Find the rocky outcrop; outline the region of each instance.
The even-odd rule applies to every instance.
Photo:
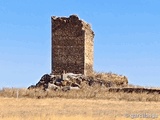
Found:
[[[39,81],[36,85],[32,85],[27,89],[34,89],[36,88],[46,90],[61,90],[65,91],[72,90],[78,90],[84,87],[90,87],[94,86],[107,87],[105,88],[116,86],[120,86],[122,87],[128,85],[128,81],[126,77],[125,80],[121,79],[125,77],[119,76],[117,74],[117,77],[113,77],[109,79],[103,79],[97,76],[85,76],[81,74],[65,73],[66,74],[58,75],[51,75],[47,74],[43,75]],[[113,78],[118,80],[119,78],[119,82],[118,83],[113,80]]]

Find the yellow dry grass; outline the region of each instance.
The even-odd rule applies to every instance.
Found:
[[[119,101],[123,100],[128,101],[138,101],[149,102],[153,101],[156,102],[160,102],[160,94],[158,93],[151,93],[149,94],[145,92],[139,93],[131,92],[133,93],[117,92],[110,92],[109,93],[108,88],[104,88],[99,86],[96,86],[92,87],[85,87],[79,90],[73,90],[65,92],[60,90],[58,91],[49,90],[51,91],[45,91],[38,89],[28,90],[24,88],[25,89],[9,88],[4,88],[1,90],[0,91],[0,97],[17,98],[36,98],[40,99],[45,98],[52,98],[59,97],[57,98],[75,99],[97,99],[114,100]],[[158,88],[157,89],[158,91]]]
[[[38,99],[28,98],[7,98],[1,97],[0,100],[0,120],[128,120],[132,119],[132,118],[134,114],[138,115],[139,114],[156,115],[154,119],[156,120],[160,120],[160,106],[159,108],[160,103],[158,102],[150,102],[120,101],[114,101],[102,99],[96,99],[98,100],[90,99],[77,99],[55,98]],[[134,119],[137,120],[149,120],[152,118],[140,118],[140,115],[139,118]],[[130,115],[127,119],[126,115]]]

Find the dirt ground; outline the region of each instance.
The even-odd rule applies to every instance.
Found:
[[[0,120],[64,120],[62,119],[69,120],[107,120],[128,120],[132,119],[139,120],[149,120],[151,119],[160,120],[160,102],[140,102],[132,101],[134,102],[122,101],[114,101],[97,99],[76,99],[54,98],[41,99],[21,98],[2,98],[4,97],[0,98]]]

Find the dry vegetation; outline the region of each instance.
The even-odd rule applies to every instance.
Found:
[[[113,100],[120,101],[118,100],[133,101],[149,101],[160,102],[160,94],[158,93],[154,93],[150,94],[143,92],[139,93],[131,92],[133,93],[117,92],[110,92],[109,93],[108,88],[104,87],[95,86],[93,87],[85,87],[79,90],[71,90],[66,92],[59,90],[61,91],[56,91],[52,90],[48,91],[44,91],[39,89],[35,89],[31,90],[25,89],[7,88],[2,88],[4,89],[0,90],[0,97],[19,98],[35,98],[39,99],[46,98],[53,98],[57,97],[59,98],[76,99],[98,99]]]
[[[135,92],[127,93],[122,91],[118,92],[110,92],[108,87],[96,85],[92,86],[88,86],[87,84],[83,84],[81,89],[77,90],[72,90],[64,92],[65,91],[59,90],[58,91],[52,90],[46,91],[39,88],[34,89],[30,89],[23,88],[25,89],[11,88],[4,88],[0,90],[0,120],[62,120],[60,119],[67,120],[94,120],[92,119],[101,120],[129,120],[135,118],[138,120],[149,120],[151,119],[160,120],[160,94],[155,92],[154,93],[140,92]],[[94,78],[95,77],[98,79],[108,80],[112,78],[112,80],[120,80],[121,76],[117,77],[113,75],[105,74],[95,74]],[[129,85],[128,87],[135,88],[137,86]],[[128,79],[122,76],[123,81]],[[160,88],[156,88],[157,90]]]
[[[124,84],[125,85],[129,84],[128,83],[128,80],[126,76],[120,75],[110,72],[106,73],[107,72],[94,72],[94,74],[92,76],[93,78],[106,81],[106,82],[111,81],[109,82],[113,82],[113,84],[117,85],[115,86],[120,86]]]
[[[159,112],[160,111],[159,104],[158,102],[139,102],[131,101],[133,102],[119,101],[100,100],[86,99],[76,99],[54,98],[41,99],[21,98],[0,98],[0,119],[3,120],[58,120],[62,119],[67,120],[76,120],[74,119],[83,120],[94,120],[92,119],[99,120],[128,120],[132,119],[134,114],[146,114],[150,115],[152,114],[155,120],[158,120]],[[145,120],[141,118],[140,118],[137,120]],[[130,115],[130,117],[126,117],[126,115]],[[150,118],[147,118],[147,120],[150,120]]]
[[[138,93],[110,92],[105,88],[97,86],[93,86],[95,87],[90,87],[84,88],[80,90],[73,90],[65,92],[63,91],[44,91],[36,89],[32,90],[23,89],[9,88],[3,88],[0,92],[0,119],[3,120],[62,120],[76,120],[74,119],[81,120],[95,120],[93,119],[100,120],[129,120],[137,116],[133,115],[140,115],[144,114],[151,115],[156,120],[160,120],[160,118],[158,118],[160,109],[159,104],[160,106],[160,94],[155,93],[153,94],[142,93]],[[146,120],[139,117],[135,120]],[[147,120],[151,120],[148,117]]]

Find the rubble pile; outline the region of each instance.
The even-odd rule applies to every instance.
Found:
[[[84,86],[87,87],[91,86],[91,87],[96,85],[106,87],[112,87],[116,86],[123,87],[127,85],[128,85],[128,81],[126,77],[124,76],[118,76],[118,75],[115,77],[108,75],[110,76],[106,79],[102,79],[104,78],[97,75],[88,77],[81,74],[65,73],[66,74],[58,75],[52,75],[47,74],[43,75],[39,81],[36,85],[32,85],[27,89],[37,89],[35,88],[41,89],[46,91],[47,90],[61,90],[66,91],[74,89],[78,90],[79,89],[83,88]],[[125,78],[125,80],[123,79],[121,78]],[[120,82],[117,82],[118,81]]]

